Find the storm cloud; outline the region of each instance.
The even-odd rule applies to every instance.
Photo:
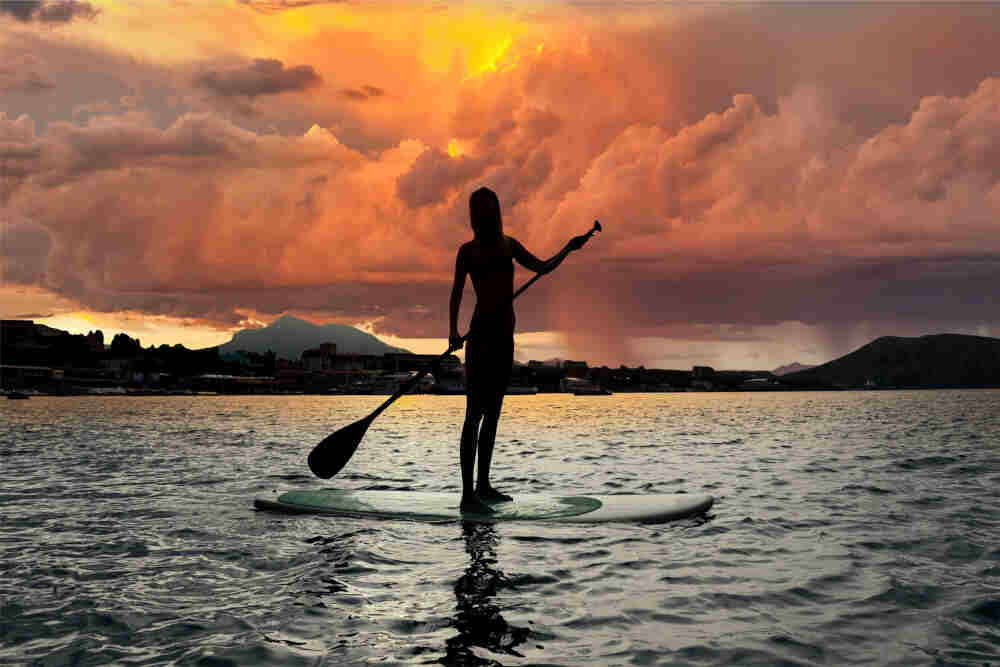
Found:
[[[382,97],[386,92],[377,86],[365,85],[358,88],[346,88],[341,91],[342,95],[352,100],[361,102]]]
[[[0,3],[0,15],[6,14],[21,22],[64,23],[80,18],[87,19],[92,19],[98,15],[99,10],[89,3],[81,0],[14,0]]]
[[[482,184],[499,192],[506,230],[543,258],[600,219],[606,231],[518,302],[519,331],[564,331],[573,350],[593,361],[643,361],[630,340],[693,336],[752,343],[763,329],[796,323],[828,330],[832,347],[847,345],[845,330],[862,322],[872,334],[1000,327],[995,306],[1000,260],[1000,85],[992,64],[1000,60],[1000,16],[973,6],[922,8],[795,6],[705,9],[608,25],[567,9],[538,14],[545,45],[531,43],[481,72],[422,70],[407,39],[331,27],[300,46],[307,64],[288,68],[277,58],[234,67],[186,65],[174,79],[221,97],[267,97],[274,101],[252,125],[208,106],[169,119],[141,98],[127,108],[83,98],[60,120],[37,124],[30,115],[0,115],[0,156],[7,174],[6,204],[22,223],[5,248],[6,283],[37,286],[95,311],[125,310],[232,325],[252,311],[263,317],[293,310],[405,337],[444,336],[454,250],[469,236],[467,195]],[[265,123],[289,117],[317,119],[294,132],[269,130]],[[337,65],[367,48],[380,58],[360,61],[349,80]],[[278,96],[328,83],[331,95]],[[940,66],[928,47],[947,48],[949,67]],[[558,11],[567,11],[574,30],[558,31]]]
[[[240,96],[253,97],[305,90],[320,84],[322,79],[310,65],[300,65],[286,68],[282,62],[276,59],[256,59],[251,63],[243,67],[215,70],[206,70],[197,75],[195,80],[198,85],[222,96]]]

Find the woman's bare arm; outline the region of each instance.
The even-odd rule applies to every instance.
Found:
[[[550,272],[560,265],[569,253],[582,247],[588,237],[585,235],[572,238],[560,252],[547,260],[540,260],[531,253],[519,242],[511,237],[511,247],[514,258],[524,267],[534,272],[544,274]]]
[[[468,273],[465,260],[464,245],[459,251],[457,255],[453,285],[450,298],[449,317],[449,341],[450,347],[460,348],[462,343],[457,324],[458,322],[458,316],[465,285],[466,277]]]
[[[538,273],[546,273],[545,269],[547,262],[540,259],[535,256],[530,252],[518,241],[511,237],[510,240],[510,245],[513,257],[520,264],[529,270]]]

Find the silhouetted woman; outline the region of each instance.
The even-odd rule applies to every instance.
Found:
[[[589,237],[585,235],[575,237],[556,255],[546,261],[536,258],[515,239],[504,234],[499,200],[492,190],[480,188],[470,196],[470,219],[475,238],[459,247],[450,302],[450,348],[462,348],[462,340],[457,328],[458,316],[467,274],[471,279],[477,297],[466,348],[466,379],[467,409],[461,437],[460,456],[463,487],[461,506],[463,512],[486,513],[494,510],[487,504],[512,500],[511,496],[499,492],[491,486],[489,478],[498,422],[513,363],[515,315],[513,308],[513,259],[532,272],[547,273],[556,268],[571,251],[581,248]],[[479,460],[476,486],[473,488],[473,472],[478,451]]]

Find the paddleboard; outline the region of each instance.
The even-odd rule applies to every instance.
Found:
[[[663,522],[705,513],[713,504],[715,498],[706,494],[611,495],[591,496],[560,496],[544,494],[517,495],[513,501],[493,505],[495,512],[491,514],[472,514],[459,512],[459,496],[454,493],[383,490],[352,490],[325,488],[321,489],[288,491],[273,499],[256,498],[254,504],[258,509],[292,513],[323,514],[352,517],[425,521],[474,520],[507,521],[512,520],[587,523],[620,522]]]

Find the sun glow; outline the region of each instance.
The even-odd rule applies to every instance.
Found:
[[[465,77],[473,77],[501,70],[511,56],[515,42],[527,32],[528,26],[504,15],[488,15],[480,11],[471,10],[460,14],[434,15],[427,18],[423,30],[420,57],[425,67],[432,72],[442,74],[460,69]]]
[[[286,11],[281,13],[279,20],[282,31],[291,36],[306,36],[311,35],[317,30],[316,13],[301,8]]]
[[[74,333],[86,333],[100,327],[94,317],[82,312],[71,312],[38,319],[34,320],[40,324]]]
[[[34,318],[34,322],[75,334],[84,334],[100,329],[104,335],[105,344],[110,344],[115,334],[124,333],[134,338],[139,338],[143,346],[182,344],[192,349],[202,348],[222,344],[230,339],[236,329],[222,329],[195,321],[165,316],[153,316],[137,313],[120,312],[116,313],[99,313],[76,311],[40,318]]]
[[[484,61],[478,68],[479,73],[484,73],[488,71],[497,71],[497,65],[508,51],[513,43],[513,39],[509,34],[498,44],[492,45],[488,45],[483,49],[486,51]]]

